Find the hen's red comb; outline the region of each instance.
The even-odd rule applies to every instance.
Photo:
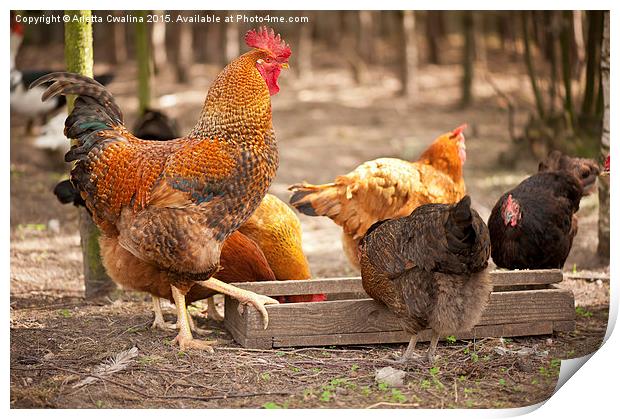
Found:
[[[466,129],[468,125],[465,123],[456,128],[452,131],[452,136],[455,137],[462,134],[462,132]]]
[[[605,160],[604,165],[604,169],[609,172],[610,170],[610,155],[608,155]]]
[[[23,35],[24,31],[23,25],[22,24],[17,22],[16,19],[16,15],[12,13],[11,16],[11,20],[10,27],[11,33],[15,33],[21,35]]]
[[[245,36],[245,42],[250,47],[263,49],[269,51],[280,61],[286,60],[291,54],[291,49],[281,38],[279,34],[274,33],[273,29],[262,26],[257,31],[253,29],[247,32]]]

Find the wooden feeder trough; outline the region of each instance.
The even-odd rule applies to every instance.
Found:
[[[225,298],[225,325],[238,343],[247,348],[263,349],[285,347],[391,343],[408,342],[410,337],[401,327],[398,320],[383,305],[372,300],[363,290],[361,278],[348,278],[318,279],[299,281],[273,281],[234,284],[239,287],[272,297],[288,295],[327,294],[329,302],[291,303],[266,306],[269,317],[269,327],[264,331],[260,313],[252,307],[244,306],[240,314],[237,301],[229,297]],[[564,279],[561,270],[538,270],[504,271],[491,271],[494,288],[488,305],[479,323],[473,330],[455,334],[458,339],[539,335],[551,334],[555,331],[573,331],[575,327],[575,314],[574,297],[572,291],[555,287]],[[419,341],[429,341],[430,329],[419,333]]]

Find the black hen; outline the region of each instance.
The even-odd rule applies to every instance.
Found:
[[[479,321],[492,289],[492,284],[487,272],[488,259],[490,255],[490,243],[488,229],[476,211],[472,209],[469,195],[455,204],[429,204],[420,206],[408,216],[398,219],[379,222],[370,228],[360,243],[362,281],[365,291],[374,299],[386,305],[401,321],[404,330],[413,335],[402,360],[413,358],[418,332],[426,328],[434,330],[427,358],[432,361],[439,337],[462,331],[470,330]]]
[[[492,247],[492,259],[498,267],[510,269],[543,269],[562,268],[567,258],[578,228],[576,213],[583,195],[593,188],[600,170],[593,160],[569,157],[553,151],[546,160],[540,163],[538,173],[526,179],[513,189],[503,194],[494,207],[488,221]]]
[[[161,112],[153,109],[146,109],[142,116],[136,122],[134,126],[134,135],[145,140],[160,141],[166,141],[179,137],[177,124],[175,120]],[[53,191],[56,196],[61,203],[66,204],[72,203],[76,206],[80,206],[85,207],[85,202],[70,180],[65,180],[58,183],[55,187]]]

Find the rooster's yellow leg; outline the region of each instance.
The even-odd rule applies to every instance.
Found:
[[[220,322],[224,320],[224,318],[219,312],[217,309],[214,299],[213,295],[212,297],[207,298],[207,313],[209,318],[214,320]]]
[[[164,320],[161,307],[161,302],[159,297],[152,296],[153,309],[155,317],[153,322],[151,328],[156,328],[164,330],[176,329],[177,325],[173,323],[168,323]]]
[[[188,348],[193,348],[205,350],[213,352],[212,344],[217,343],[214,341],[207,341],[197,340],[193,338],[190,323],[190,316],[186,309],[185,296],[181,291],[174,286],[171,286],[173,296],[177,311],[177,324],[179,328],[179,332],[174,341],[179,344],[182,351]]]
[[[238,300],[242,304],[251,304],[261,313],[264,329],[266,329],[268,325],[268,314],[264,306],[267,304],[279,304],[278,301],[269,297],[245,290],[239,288],[213,278],[210,279],[201,283],[205,286],[216,291],[230,296]]]

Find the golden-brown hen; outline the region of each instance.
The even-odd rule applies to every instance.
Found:
[[[267,313],[263,305],[278,302],[270,298],[236,288],[212,277],[220,268],[220,255],[223,243],[257,208],[274,178],[278,163],[278,156],[272,120],[270,96],[280,91],[277,81],[282,67],[286,66],[291,50],[273,31],[265,28],[246,33],[245,41],[251,50],[234,60],[217,76],[209,90],[199,121],[187,136],[166,142],[154,142],[135,138],[124,126],[121,112],[114,99],[101,85],[90,78],[68,73],[53,73],[37,80],[33,85],[54,82],[43,96],[43,100],[61,94],[77,94],[74,109],[65,122],[65,135],[78,141],[65,157],[65,161],[77,161],[71,173],[71,180],[80,192],[104,237],[117,241],[118,245],[138,259],[166,272],[176,306],[179,331],[176,340],[182,348],[193,347],[211,350],[209,343],[193,340],[186,310],[185,296],[198,281],[209,288],[233,296],[245,304],[250,303],[262,313],[266,327]]]
[[[466,126],[460,126],[451,132],[441,135],[414,163],[394,158],[381,158],[364,163],[348,174],[337,177],[333,183],[318,185],[304,183],[292,185],[289,189],[294,192],[290,200],[291,204],[302,213],[312,216],[327,216],[343,228],[343,248],[352,266],[359,269],[358,242],[371,225],[380,220],[405,216],[419,206],[428,203],[455,203],[465,195],[465,186],[462,174],[462,167],[466,157],[463,131]]]
[[[267,194],[256,211],[238,230],[255,241],[263,252],[277,280],[304,280],[312,278],[308,261],[302,250],[302,234],[300,221],[297,216],[288,205],[273,195]],[[292,302],[324,301],[326,297],[322,294],[310,295],[288,296],[281,301]]]

